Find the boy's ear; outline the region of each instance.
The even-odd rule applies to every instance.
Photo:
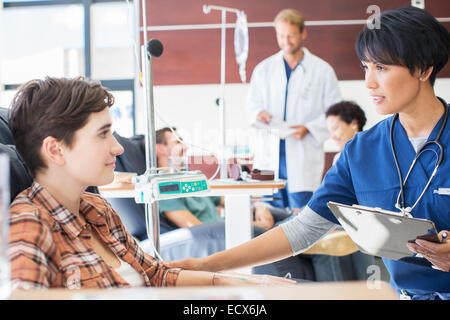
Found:
[[[41,153],[43,157],[46,161],[48,163],[50,162],[55,164],[59,166],[64,165],[65,161],[64,154],[62,150],[62,142],[51,136],[47,136],[43,141],[41,148]]]

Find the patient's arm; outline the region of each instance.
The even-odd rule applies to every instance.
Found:
[[[172,211],[165,211],[165,216],[173,223],[177,226],[181,228],[186,227],[191,227],[202,224],[202,222],[188,210],[174,210]]]

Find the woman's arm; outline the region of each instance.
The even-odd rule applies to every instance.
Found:
[[[292,255],[292,251],[289,242],[281,228],[277,227],[268,231],[257,237],[243,244],[227,250],[219,252],[207,257],[201,258],[192,258],[171,262],[163,262],[168,267],[180,267],[184,269],[197,270],[205,270],[212,271],[227,270],[268,263],[286,258]]]
[[[279,277],[264,275],[254,275],[235,273],[230,273],[198,271],[182,270],[179,274],[175,286],[232,286],[259,285],[263,286],[274,285],[294,285],[297,283],[292,280]]]
[[[184,269],[214,271],[234,269],[265,264],[280,260],[302,252],[306,250],[319,240],[335,227],[335,224],[323,218],[307,207],[296,217],[296,218],[282,225],[272,229],[249,241],[233,248],[216,253],[207,257],[199,258],[190,258],[182,260],[170,262],[162,262],[169,267],[180,267]]]
[[[56,250],[56,245],[52,238],[51,227],[47,222],[41,219],[37,209],[23,204],[18,204],[10,212],[9,248],[8,253],[8,257],[10,261],[11,275],[11,285],[14,290],[19,289],[46,289],[50,287],[51,279],[55,277],[55,273],[50,266],[51,256],[55,254]]]

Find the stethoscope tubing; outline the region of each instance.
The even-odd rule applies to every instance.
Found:
[[[444,153],[443,155],[444,148],[440,142],[440,138],[445,127],[448,119],[448,106],[444,99],[437,97],[443,103],[444,107],[444,118],[439,131],[435,139],[430,141],[427,141],[416,154],[411,166],[404,181],[403,180],[402,175],[397,156],[394,145],[393,138],[394,125],[399,116],[398,113],[394,115],[391,125],[390,132],[390,140],[391,148],[395,163],[400,184],[400,192],[396,203],[396,207],[402,211],[410,209],[406,211],[411,211],[417,204],[427,189],[437,171],[437,169],[441,163],[443,159]],[[414,205],[410,208],[405,208],[405,194],[404,187],[411,171],[420,155],[425,151],[425,148],[432,144],[436,144],[440,150],[440,154],[437,154],[437,161],[435,165],[435,169],[428,182],[421,194],[419,198]],[[399,200],[401,196],[402,205],[403,206],[399,207]]]

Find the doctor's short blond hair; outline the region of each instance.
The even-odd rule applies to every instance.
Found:
[[[303,16],[298,10],[294,9],[283,9],[283,10],[279,12],[276,16],[274,20],[274,25],[275,25],[279,22],[286,22],[290,24],[298,26],[301,33],[303,31],[305,20]]]

